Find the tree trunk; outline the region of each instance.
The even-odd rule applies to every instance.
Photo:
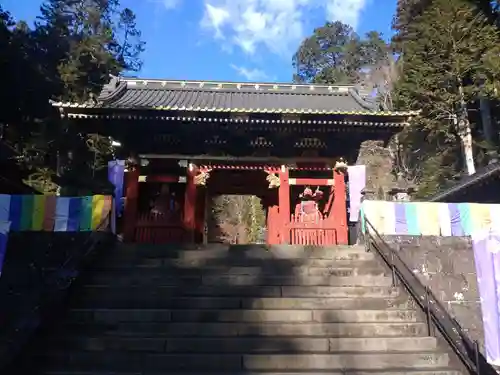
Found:
[[[458,132],[460,136],[462,141],[464,157],[466,162],[467,171],[470,176],[476,172],[474,162],[472,146],[472,138],[470,124],[468,117],[467,107],[464,94],[463,87],[461,83],[459,83],[459,92],[460,98],[458,118]]]

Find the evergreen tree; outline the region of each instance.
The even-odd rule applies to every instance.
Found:
[[[480,96],[497,97],[500,74],[500,65],[498,59],[500,51],[500,42],[498,30],[482,12],[473,4],[466,0],[432,0],[404,29],[403,38],[399,39],[402,55],[402,75],[396,87],[397,106],[401,109],[413,109],[422,111],[421,115],[403,135],[411,170],[418,175],[420,181],[419,194],[423,196],[429,195],[446,186],[449,181],[461,174],[464,168],[463,153],[461,149],[461,136],[470,132],[472,126],[469,120],[468,107]]]
[[[293,57],[293,65],[296,70],[294,80],[301,83],[348,84],[356,83],[364,79],[368,67],[371,67],[387,57],[388,48],[380,33],[372,31],[366,34],[365,38],[361,38],[350,26],[337,21],[332,23],[327,23],[323,26],[315,29],[312,35],[304,40]]]
[[[135,71],[140,69],[141,65],[139,55],[144,49],[144,44],[140,39],[141,34],[136,27],[134,13],[129,9],[120,10],[118,0],[48,0],[41,8],[41,15],[37,24],[36,34],[39,39],[43,44],[52,43],[50,48],[46,50],[46,63],[52,71],[54,81],[58,83],[58,91],[56,95],[62,100],[85,101],[99,93],[102,87],[109,79],[109,74],[116,75],[123,71]]]
[[[93,170],[111,156],[112,149],[109,144],[109,139],[98,134],[87,135],[67,122],[59,120],[48,100],[82,102],[94,100],[111,75],[118,75],[125,71],[135,71],[141,68],[140,54],[144,49],[144,44],[141,40],[141,33],[137,30],[134,13],[129,9],[122,9],[118,0],[48,0],[41,6],[41,14],[33,29],[29,29],[25,23],[15,23],[6,12],[0,12],[0,68],[6,83],[0,88],[5,109],[0,116],[3,140],[12,145],[20,152],[20,162],[38,176],[49,176],[49,173],[39,173],[47,168],[61,172],[89,177],[93,175]],[[99,151],[97,156],[95,148],[97,143]],[[38,186],[48,186],[44,182]]]

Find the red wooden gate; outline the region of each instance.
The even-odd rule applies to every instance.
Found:
[[[182,221],[167,214],[145,213],[140,214],[136,222],[135,233],[135,242],[140,243],[164,244],[169,243],[182,243],[186,237],[186,232],[182,224]]]
[[[336,229],[330,221],[319,216],[313,221],[301,221],[300,216],[291,215],[291,219],[289,224],[285,230],[285,241],[292,245],[301,245],[320,246],[337,245],[337,234]]]

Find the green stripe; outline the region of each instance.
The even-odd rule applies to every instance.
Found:
[[[92,205],[93,197],[91,196],[81,197],[82,208],[80,214],[80,223],[79,227],[80,231],[91,231],[92,219]]]
[[[45,196],[43,195],[35,195],[34,198],[33,213],[32,220],[33,218],[32,226],[32,230],[36,230],[38,231],[42,230],[45,210]]]
[[[20,230],[23,231],[27,231],[32,230],[32,221],[34,205],[34,195],[22,195],[22,206],[21,211]]]
[[[360,211],[361,225],[362,233],[365,234],[366,234],[366,226],[364,213],[363,206],[361,206]]]

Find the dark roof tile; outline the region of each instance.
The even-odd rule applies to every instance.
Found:
[[[302,113],[321,114],[370,114],[374,115],[385,114],[408,115],[414,114],[409,112],[402,112],[394,113],[380,111],[377,101],[363,94],[354,86],[301,85],[289,84],[186,81],[147,80],[115,77],[103,89],[96,103],[88,103],[80,105],[72,103],[55,103],[54,105],[64,107],[83,107],[121,109],[142,109],[173,110],[254,113],[285,113],[298,114]]]

